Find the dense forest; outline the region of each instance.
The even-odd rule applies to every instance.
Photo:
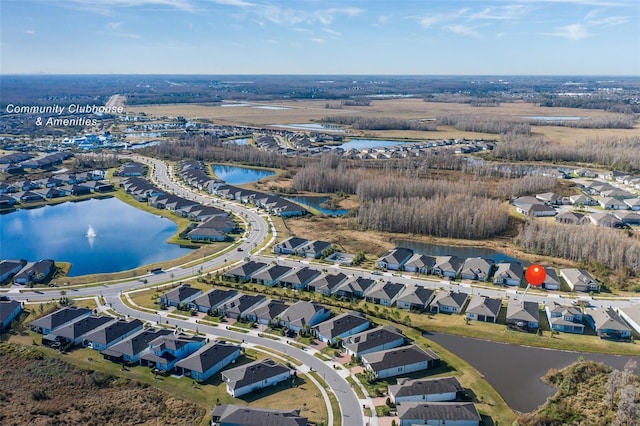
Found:
[[[640,240],[637,236],[609,228],[591,226],[571,225],[563,225],[533,220],[524,224],[514,242],[527,252],[566,259],[576,262],[584,262],[602,265],[612,270],[621,271],[624,275],[635,276],[640,272]],[[623,280],[617,284],[623,290],[628,289],[628,283]]]
[[[510,134],[503,136],[501,142],[497,143],[491,154],[491,158],[513,161],[539,161],[559,163],[585,163],[596,164],[616,170],[631,172],[640,171],[640,137],[631,137],[621,138],[617,137],[591,138],[574,145],[560,145],[539,137],[524,137]]]
[[[326,116],[320,120],[323,123],[327,123],[351,126],[353,129],[360,130],[406,130],[429,131],[433,131],[437,130],[436,122],[431,121],[413,120],[401,119],[390,117],[368,117],[347,115]]]
[[[501,134],[508,133],[516,135],[523,135],[528,136],[532,133],[530,124],[522,121],[515,121],[499,117],[484,117],[464,115],[448,115],[437,117],[437,124],[450,125],[459,130],[464,131],[479,132],[495,134]]]

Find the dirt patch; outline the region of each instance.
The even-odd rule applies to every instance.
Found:
[[[56,424],[75,425],[98,424],[121,425],[171,425],[198,424],[206,413],[193,403],[177,399],[159,390],[131,380],[119,378],[95,371],[79,369],[61,360],[46,357],[38,350],[17,345],[3,344],[0,349],[0,424],[5,425],[49,425]]]

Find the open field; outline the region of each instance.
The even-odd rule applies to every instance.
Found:
[[[140,366],[128,367],[123,371],[120,365],[103,359],[99,352],[89,349],[76,349],[64,355],[45,347],[37,347],[49,357],[65,361],[79,368],[119,377],[115,383],[122,383],[125,379],[140,382],[142,388],[150,386],[164,394],[164,398],[173,398],[176,404],[182,404],[193,407],[198,409],[198,417],[205,420],[195,424],[209,424],[205,419],[210,418],[210,411],[216,403],[248,405],[274,409],[301,409],[303,415],[308,417],[310,421],[317,422],[326,421],[327,411],[319,391],[311,381],[303,374],[298,374],[297,387],[291,387],[291,381],[286,381],[274,387],[237,398],[231,397],[226,391],[226,385],[222,382],[219,372],[204,383],[194,385],[193,381],[185,377],[159,376],[155,380],[149,368]],[[24,336],[12,336],[10,342],[26,345],[40,342],[41,336],[26,332]],[[250,349],[245,352],[236,365],[267,357],[265,353]],[[119,406],[121,399],[108,399],[118,414],[125,405]],[[71,406],[68,410],[73,410],[73,400],[77,405],[83,401],[81,394],[68,401]],[[133,424],[133,420],[129,418],[129,422],[109,424]],[[61,408],[66,408],[66,402],[60,402]],[[156,424],[154,419],[145,424]],[[37,389],[42,389],[45,385],[41,383]],[[48,395],[55,395],[52,390]],[[126,404],[127,409],[133,408]],[[161,424],[171,424],[162,421]],[[193,424],[190,422],[178,424]]]
[[[326,116],[339,115],[355,115],[369,117],[385,116],[406,119],[431,119],[439,116],[459,114],[480,117],[496,116],[509,120],[519,120],[523,117],[543,116],[616,117],[620,115],[600,110],[550,107],[543,107],[524,102],[503,103],[496,107],[478,107],[467,104],[430,102],[415,98],[403,99],[372,100],[370,106],[361,106],[355,107],[345,106],[340,109],[326,109],[325,104],[337,104],[337,101],[315,100],[265,102],[246,104],[246,106],[222,107],[217,105],[181,104],[146,106],[132,106],[131,111],[142,112],[158,117],[179,115],[192,119],[199,118],[213,120],[215,124],[230,125],[265,126],[276,124],[311,123]],[[588,138],[617,136],[621,137],[640,136],[640,122],[632,129],[580,129],[556,126],[532,126],[532,131],[536,134],[544,136],[555,142],[571,144]],[[483,133],[458,131],[449,126],[438,126],[439,131],[365,131],[353,132],[361,136],[415,139],[439,139],[462,138],[497,139],[499,135]],[[271,109],[255,108],[250,105],[273,106],[283,107],[288,109]]]

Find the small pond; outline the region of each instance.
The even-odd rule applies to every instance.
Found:
[[[213,165],[212,168],[214,173],[218,178],[231,185],[240,185],[256,181],[262,178],[271,176],[276,173],[272,171],[245,167],[222,165]]]
[[[326,202],[330,198],[326,196],[296,196],[294,197],[285,197],[289,200],[295,202],[304,206],[313,208],[328,216],[340,216],[348,213],[348,209],[331,209],[322,207],[322,203]]]

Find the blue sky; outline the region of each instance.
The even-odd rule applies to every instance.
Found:
[[[1,0],[0,9],[0,73],[201,74],[331,74],[576,75],[640,75],[640,0],[282,0]]]

